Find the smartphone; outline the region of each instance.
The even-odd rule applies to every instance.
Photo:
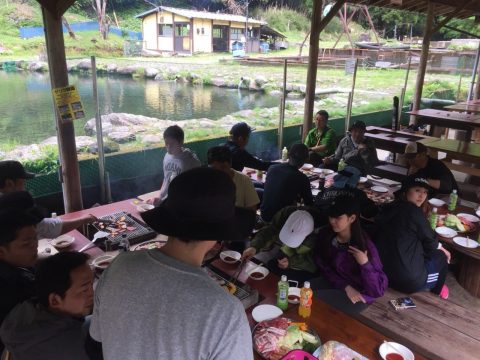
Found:
[[[396,309],[394,310],[401,310],[411,308],[415,308],[416,306],[412,299],[409,297],[404,297],[393,300],[391,300],[389,301],[391,305]]]

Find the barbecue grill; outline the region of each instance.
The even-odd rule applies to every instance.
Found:
[[[242,303],[245,309],[249,308],[249,307],[258,303],[259,301],[259,295],[257,290],[252,289],[247,285],[237,281],[234,285],[236,286],[236,290],[233,296],[237,297]],[[220,285],[222,282],[226,284],[232,282],[229,282],[230,276],[218,269],[213,267],[212,265],[208,265],[203,267],[208,275]]]
[[[105,251],[105,240],[109,240],[111,243],[111,249],[116,250],[122,242],[126,240],[132,245],[155,238],[157,234],[154,230],[149,227],[144,223],[127,212],[119,212],[100,217],[97,222],[89,226],[89,238],[93,238],[94,233],[98,231],[104,231],[109,232],[109,230],[105,228],[101,228],[99,224],[103,221],[117,223],[123,217],[126,219],[124,221],[128,227],[134,227],[135,229],[131,230],[125,229],[125,231],[116,233],[116,235],[111,234],[97,244]]]

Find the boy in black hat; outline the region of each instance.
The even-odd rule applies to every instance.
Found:
[[[242,172],[245,166],[247,167],[259,170],[266,171],[272,163],[271,162],[263,161],[253,156],[245,149],[249,141],[250,134],[253,130],[246,122],[241,122],[232,126],[229,138],[225,145],[229,148],[232,154],[232,169]]]
[[[366,131],[366,124],[362,121],[357,121],[350,127],[349,131],[339,143],[334,155],[324,158],[323,161],[324,165],[330,168],[334,168],[336,170],[341,159],[347,160],[356,156],[360,156],[363,160],[367,168],[369,169],[373,167],[378,163],[378,159],[375,146],[374,141],[364,136]]]
[[[223,172],[209,168],[196,168],[181,174],[174,179],[170,185],[168,198],[157,208],[142,214],[142,218],[155,230],[169,236],[166,245],[160,249],[125,253],[118,257],[104,273],[96,288],[94,312],[90,328],[91,339],[102,344],[104,359],[219,359],[242,360],[253,359],[251,335],[244,309],[240,301],[220,287],[201,267],[205,254],[220,240],[241,241],[249,236],[255,221],[255,214],[251,210],[235,208],[235,187],[230,177]],[[90,352],[94,343],[90,341],[88,347]]]
[[[34,178],[35,174],[26,171],[22,164],[20,162],[12,160],[6,160],[4,161],[0,161],[0,197],[2,197],[2,203],[10,203],[13,207],[17,201],[17,192],[25,192],[25,181]],[[44,238],[54,238],[97,220],[93,215],[86,215],[75,219],[67,220],[63,220],[59,218],[46,218],[37,224],[37,235],[39,239]],[[6,199],[12,196],[12,199]]]

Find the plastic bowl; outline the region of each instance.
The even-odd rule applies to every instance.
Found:
[[[260,267],[256,267],[249,270],[247,272],[248,277],[253,280],[262,280],[269,274],[269,270],[265,267],[261,266]]]
[[[154,205],[145,203],[143,203],[136,206],[137,211],[139,211],[141,213],[151,210],[154,208]]]
[[[220,259],[224,262],[228,264],[233,264],[237,262],[241,259],[241,254],[238,252],[237,251],[225,250],[220,253]]]
[[[113,255],[103,255],[96,258],[92,261],[92,264],[96,269],[104,271],[111,263],[113,261],[114,257]]]
[[[73,242],[74,244],[75,239],[73,236],[69,235],[62,235],[50,241],[50,244],[56,248],[61,249],[69,247]]]
[[[298,304],[300,299],[300,288],[296,287],[289,287],[288,292],[288,302],[291,304]]]

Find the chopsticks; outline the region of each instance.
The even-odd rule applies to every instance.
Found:
[[[246,260],[244,259],[242,259],[238,267],[235,271],[231,278],[227,281],[233,284],[235,284],[237,281],[239,276],[242,271],[243,267],[246,262]]]

